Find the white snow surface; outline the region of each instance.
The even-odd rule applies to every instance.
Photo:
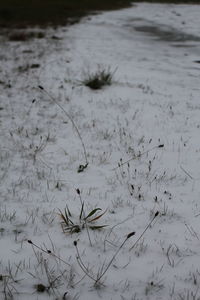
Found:
[[[0,164],[0,299],[60,299],[103,300],[120,299],[124,300],[165,299],[200,299],[200,266],[199,262],[200,248],[200,90],[199,86],[200,70],[200,34],[199,27],[200,5],[168,5],[139,3],[128,9],[104,13],[83,19],[78,25],[45,30],[45,38],[22,42],[11,42],[2,36],[0,51]],[[72,214],[71,218],[76,225],[80,223],[81,202],[84,202],[84,216],[97,207],[106,213],[93,225],[109,225],[101,230],[91,230],[86,226],[78,233],[67,233],[62,230],[59,209],[63,212],[67,205]],[[90,72],[96,72],[99,68],[114,72],[112,84],[96,91],[84,86],[83,81]],[[88,166],[82,173],[77,172],[78,167],[86,163],[80,138],[70,119],[78,128],[87,152]],[[131,248],[154,217],[158,210],[159,214],[132,250]],[[38,283],[46,287],[44,292],[37,292]],[[110,265],[96,287],[95,281]],[[74,243],[76,239],[80,256],[78,260]],[[126,240],[127,234],[134,231],[135,235]],[[40,248],[30,245],[29,239]],[[39,68],[30,67],[34,64],[39,64]],[[80,269],[82,262],[87,270]],[[81,200],[79,196],[76,189],[80,190]],[[52,255],[45,252],[51,250]]]

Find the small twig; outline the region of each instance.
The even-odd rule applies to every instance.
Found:
[[[76,131],[79,138],[81,142],[82,146],[85,159],[85,166],[87,166],[88,165],[87,154],[86,148],[81,135],[79,130],[76,124],[73,119],[69,114],[55,99],[51,94],[40,85],[37,87],[44,92],[56,105],[60,108],[71,122]]]
[[[145,233],[149,228],[155,219],[159,214],[159,212],[157,211],[154,216],[152,220],[150,222],[146,227],[145,229],[133,245],[129,250],[130,251],[134,248],[139,241],[143,236]]]
[[[116,167],[111,170],[114,171],[119,168],[126,164],[127,164],[131,161],[141,157],[142,156],[148,153],[157,148],[163,148],[164,146],[164,144],[160,144],[160,145],[154,147],[144,152],[140,153],[137,155],[122,163],[121,163]]]

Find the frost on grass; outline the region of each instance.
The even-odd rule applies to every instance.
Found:
[[[1,35],[0,106],[0,178],[1,182],[0,191],[0,299],[100,299],[173,299],[199,299],[200,271],[197,264],[199,249],[199,191],[199,107],[197,55],[199,47],[199,41],[167,41],[162,36],[162,41],[143,32],[135,32],[135,27],[160,24],[165,27],[194,36],[199,35],[198,20],[200,6],[168,6],[156,4],[139,4],[133,8],[121,11],[105,13],[68,28],[47,29],[42,39],[28,39],[25,34],[10,41]],[[93,88],[106,87],[95,93],[81,85],[76,84],[87,66],[92,70],[96,65],[110,66],[83,78],[91,81]],[[113,71],[117,65],[117,81],[113,85]],[[51,39],[58,35],[61,39]]]

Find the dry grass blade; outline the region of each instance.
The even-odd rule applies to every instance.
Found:
[[[58,214],[61,218],[64,224],[68,226],[70,225],[71,222],[71,225],[75,225],[74,224],[70,218],[68,217],[72,215],[71,214],[68,208],[65,208],[64,213],[59,209],[59,212],[61,213]]]
[[[93,222],[101,218],[107,211],[106,209],[103,213],[90,220],[89,222]]]
[[[98,211],[101,210],[99,211],[103,210],[101,208],[97,208],[93,210],[84,218],[86,220],[93,215]],[[91,220],[90,219],[90,221],[91,221]]]
[[[100,226],[96,225],[98,226],[90,226],[88,227],[92,230],[99,230],[104,228],[108,226],[109,225],[98,225]]]
[[[85,229],[98,230],[102,229],[108,226],[109,225],[102,224],[104,225],[91,225],[91,223],[93,223],[100,219],[106,212],[107,210],[102,213],[99,215],[94,216],[98,211],[102,211],[102,209],[100,208],[96,208],[90,211],[88,215],[85,218],[84,207],[84,202],[81,201],[81,206],[80,213],[78,218],[73,217],[68,207],[66,206],[63,213],[59,208],[59,212],[58,214],[61,219],[61,226],[64,233],[71,233],[71,234],[80,232]],[[95,216],[92,218],[90,217]]]

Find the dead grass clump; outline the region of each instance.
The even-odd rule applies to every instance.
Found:
[[[23,31],[14,31],[16,32],[12,32],[9,36],[8,38],[10,42],[11,41],[18,41],[23,42],[27,41],[31,39],[37,38],[38,39],[44,38],[45,36],[44,32],[40,31],[36,32],[32,31],[33,32]]]
[[[94,73],[86,74],[86,78],[82,81],[82,84],[90,88],[90,89],[97,90],[103,88],[104,86],[108,86],[111,85],[113,77],[114,74],[116,70],[115,69],[113,73],[110,69],[110,68],[106,69],[100,69],[98,70]]]

